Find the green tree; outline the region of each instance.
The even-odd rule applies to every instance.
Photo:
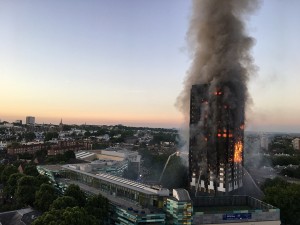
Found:
[[[71,126],[69,125],[63,125],[63,131],[70,131],[71,130]]]
[[[27,132],[27,134],[26,132],[24,136],[26,141],[28,142],[29,141],[33,141],[36,137],[35,133],[33,132]]]
[[[262,186],[262,190],[264,191],[265,195],[264,201],[279,208],[280,208],[281,218],[283,224],[300,224],[300,206],[299,202],[300,198],[300,185],[295,184],[291,184],[287,182],[282,179],[278,177],[274,179],[267,179]]]
[[[300,199],[300,185],[294,184],[289,184],[282,186],[280,185],[270,186],[265,189],[265,196],[264,201],[279,208],[280,209],[281,217],[283,224],[287,224],[300,225],[300,203],[299,205]]]
[[[273,179],[269,179],[269,178],[265,180],[265,181],[261,186],[261,190],[264,191],[269,187],[278,186],[284,188],[289,185],[288,184],[286,181],[279,177],[277,177]]]
[[[78,206],[78,202],[72,197],[68,196],[61,196],[63,197],[58,197],[58,198],[54,200],[50,207],[50,210],[59,210],[64,209],[68,207],[74,207]]]
[[[7,182],[7,184],[4,189],[4,191],[5,195],[10,196],[14,196],[15,194],[16,188],[17,190],[18,180],[25,176],[24,174],[18,173],[13,173],[15,174],[11,174]]]
[[[40,217],[35,220],[32,224],[33,225],[84,225],[94,225],[98,224],[96,219],[95,217],[88,214],[84,208],[77,207],[73,207],[73,208],[68,207],[68,208],[61,210],[52,210],[45,213]]]
[[[90,137],[92,135],[91,132],[87,131],[84,133],[85,138],[86,137]]]
[[[86,201],[86,197],[85,193],[81,190],[80,189],[78,185],[70,184],[64,193],[65,196],[69,196],[74,198],[78,203],[79,206],[82,207],[85,205]]]
[[[91,215],[95,216],[99,221],[100,224],[103,224],[108,218],[109,204],[107,198],[106,198],[99,194],[100,195],[93,196],[89,198],[88,199],[85,208],[87,212]]]
[[[297,165],[299,164],[299,160],[295,157],[291,156],[277,156],[272,158],[272,162],[273,166],[279,165],[282,166],[286,166],[291,164],[293,165]]]
[[[58,196],[55,189],[52,185],[48,184],[42,184],[39,189],[40,190],[36,191],[34,204],[36,208],[42,211],[48,211],[50,206],[53,202]]]
[[[31,154],[27,152],[19,154],[18,155],[19,159],[31,160],[33,158],[32,154]]]
[[[54,138],[58,138],[58,133],[56,132],[47,132],[45,135],[45,141],[48,141],[53,139]]]
[[[49,178],[47,176],[43,175],[37,175],[39,176],[35,177],[35,186],[38,187],[42,185],[43,184],[49,184],[50,182]]]
[[[107,129],[101,128],[99,129],[98,129],[95,135],[100,136],[100,135],[104,135],[109,133],[109,130]]]
[[[15,194],[16,199],[19,204],[27,205],[31,205],[32,207],[34,200],[35,202],[35,193],[37,189],[36,182],[35,178],[31,176],[25,176],[19,179],[17,187]]]
[[[9,147],[16,148],[21,146],[22,145],[18,142],[12,142],[9,146]]]
[[[39,174],[37,170],[35,165],[25,165],[24,172],[26,175],[33,176],[38,176]]]
[[[74,151],[70,150],[69,150],[65,152],[64,151],[63,157],[64,155],[65,161],[67,161],[71,159],[75,159],[76,157]]]
[[[286,176],[300,179],[300,166],[296,167],[298,168],[292,168],[288,167],[282,170],[280,173],[281,174],[285,176],[286,174]]]
[[[153,138],[151,142],[153,144],[160,144],[160,142],[175,142],[176,138],[177,135],[175,134],[166,133],[162,132],[160,132],[155,134],[154,133]]]
[[[7,167],[6,165],[2,171],[1,176],[1,181],[3,184],[7,184],[6,183],[8,180],[11,174],[18,173],[18,170],[16,166],[11,165],[7,165]]]
[[[36,151],[34,155],[36,156],[34,157],[42,158],[42,159],[46,158],[47,154],[47,150],[45,149],[40,150]]]

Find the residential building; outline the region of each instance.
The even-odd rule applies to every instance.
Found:
[[[42,143],[36,142],[38,143],[29,143],[18,146],[15,147],[11,146],[7,148],[7,154],[12,155],[22,154],[26,153],[33,154],[38,151],[44,149],[44,144]]]
[[[296,150],[300,150],[300,138],[296,138],[292,140],[293,148]]]
[[[227,194],[243,186],[242,178],[243,176],[243,166],[244,156],[243,152],[244,132],[244,104],[236,105],[237,103],[228,100],[233,93],[228,92],[225,85],[214,86],[209,84],[192,85],[190,100],[190,130],[189,153],[189,181],[190,191],[196,194],[206,194],[219,195]]]
[[[35,125],[35,117],[31,116],[27,116],[26,119],[26,125]]]
[[[73,141],[70,140],[66,141],[58,141],[54,144],[52,144],[48,150],[48,155],[56,155],[65,153],[67,151],[72,151],[77,152],[84,149],[88,148],[89,143],[80,141]]]
[[[261,134],[260,137],[260,147],[265,150],[268,150],[270,141],[269,136],[266,134]]]
[[[8,147],[7,152],[8,154],[13,155],[25,153],[33,154],[37,151],[44,149],[47,150],[47,154],[50,155],[64,154],[67,151],[72,151],[77,152],[88,147],[89,143],[88,142],[80,141],[60,141],[56,140],[58,141],[52,141],[50,147],[49,145],[44,143],[45,142],[29,142],[25,144],[23,144],[19,146],[12,146]]]

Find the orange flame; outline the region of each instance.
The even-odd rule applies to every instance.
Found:
[[[237,141],[239,142],[235,143],[234,150],[234,162],[237,163],[241,163],[242,161],[242,157],[243,145],[241,141]]]

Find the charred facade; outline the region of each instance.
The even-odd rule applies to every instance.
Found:
[[[243,165],[243,159],[244,115],[244,103],[234,100],[240,98],[235,95],[238,93],[230,83],[219,83],[217,84],[207,84],[193,85],[191,90],[190,103],[190,130],[189,153],[189,182],[191,191],[196,193],[223,194],[227,194],[232,191],[242,187]]]

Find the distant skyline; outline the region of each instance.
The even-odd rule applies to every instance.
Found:
[[[8,120],[12,122],[18,119],[25,121],[25,116],[35,116],[37,123],[48,123],[59,124],[62,117],[64,124],[120,124],[136,126],[163,127],[180,127],[184,118],[174,105],[177,97],[182,89],[182,83],[189,68],[190,61],[185,39],[192,7],[190,0],[154,0],[150,1],[140,0],[123,1],[119,0],[102,1],[64,0],[57,1],[49,0],[16,0],[8,1],[0,0],[0,72],[1,76],[0,101],[0,121]],[[252,78],[249,84],[249,91],[253,102],[247,112],[247,130],[300,132],[300,107],[298,97],[300,93],[299,59],[300,45],[299,39],[300,33],[300,2],[296,0],[263,1],[259,10],[247,20],[248,33],[257,40],[252,52],[254,60],[258,68],[257,76]]]

